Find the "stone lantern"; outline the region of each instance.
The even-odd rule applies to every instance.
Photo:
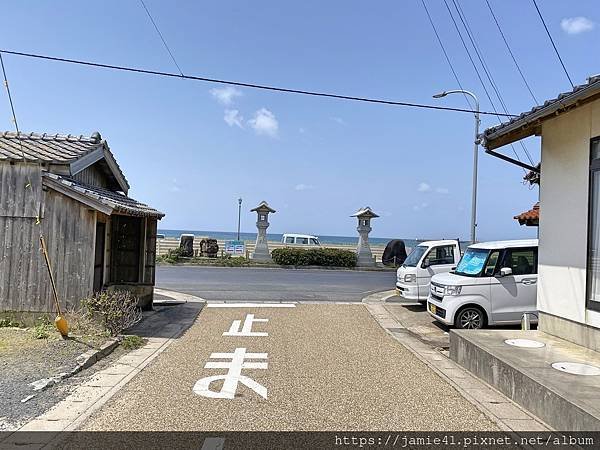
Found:
[[[251,209],[251,212],[257,212],[257,220],[256,224],[258,231],[254,252],[252,255],[252,259],[259,261],[271,261],[271,258],[268,246],[266,231],[269,226],[268,217],[269,213],[275,213],[276,211],[270,207],[264,200],[255,208]]]
[[[368,235],[372,229],[370,225],[370,219],[379,217],[379,215],[375,214],[369,206],[362,208],[350,216],[353,217],[357,217],[358,221],[358,225],[357,230],[359,234],[359,240],[357,248],[357,265],[362,267],[375,266],[375,261],[370,248],[368,240]]]

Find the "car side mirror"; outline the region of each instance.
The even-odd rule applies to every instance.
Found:
[[[428,262],[424,261],[423,261],[421,265],[421,268],[425,269],[429,267],[431,265]]]
[[[503,277],[512,275],[512,269],[508,267],[504,267],[500,269],[500,276]]]

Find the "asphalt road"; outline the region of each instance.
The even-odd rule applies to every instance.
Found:
[[[358,302],[371,293],[395,288],[395,271],[308,270],[252,268],[223,268],[188,266],[158,266],[156,270],[156,287],[191,294],[209,300],[232,301],[293,301]]]
[[[225,307],[214,304],[203,308],[195,323],[154,361],[134,378],[84,424],[82,430],[99,431],[182,431],[387,430],[497,430],[494,425],[444,380],[383,330],[363,305],[301,304],[291,307]],[[254,321],[244,332],[248,320]]]

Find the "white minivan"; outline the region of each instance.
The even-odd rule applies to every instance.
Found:
[[[518,324],[525,312],[537,317],[536,301],[537,295],[537,267],[538,239],[534,240],[517,240],[480,243],[469,246],[453,272],[432,276],[427,308],[429,314],[442,323],[465,329],[478,329],[489,325]]]
[[[426,303],[429,294],[430,286],[430,280],[434,275],[450,271],[455,268],[461,256],[460,247],[460,242],[457,240],[438,240],[436,241],[426,241],[421,243],[414,247],[401,266],[397,269],[396,286],[396,290],[397,294],[406,299]]]
[[[282,235],[282,243],[288,246],[298,246],[316,248],[320,248],[321,244],[318,237],[316,236],[300,234],[293,234],[287,233]]]

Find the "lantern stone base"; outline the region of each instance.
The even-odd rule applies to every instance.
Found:
[[[357,267],[372,267],[376,266],[375,256],[374,258],[370,253],[368,254],[358,254],[357,259]]]
[[[255,261],[266,262],[272,262],[272,259],[269,253],[261,253],[255,252],[251,254],[251,259]]]

